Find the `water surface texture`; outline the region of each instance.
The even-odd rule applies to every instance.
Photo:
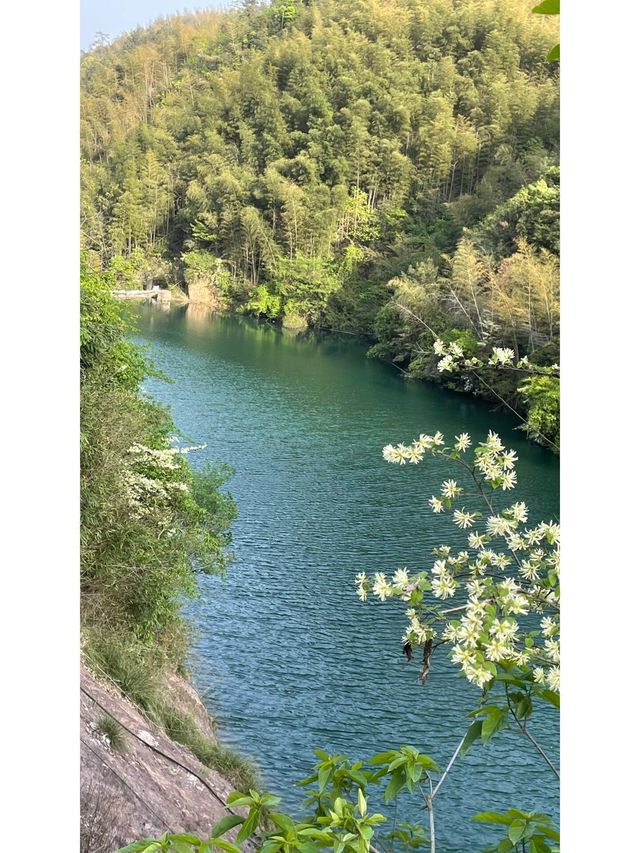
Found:
[[[416,745],[444,766],[470,721],[464,715],[478,705],[479,693],[458,675],[442,650],[437,651],[427,686],[418,683],[418,665],[408,667],[400,652],[404,618],[402,603],[358,602],[353,581],[357,571],[431,568],[433,546],[457,541],[448,518],[431,514],[426,502],[450,472],[431,457],[418,466],[392,466],[382,460],[381,446],[440,429],[448,437],[465,430],[476,440],[495,428],[519,454],[517,498],[530,504],[531,521],[558,516],[558,462],[551,454],[526,441],[513,419],[483,403],[418,382],[406,382],[394,367],[365,358],[366,346],[351,337],[327,334],[296,335],[243,318],[212,316],[189,308],[140,308],[140,340],[149,343],[157,364],[174,382],[148,381],[147,390],[172,408],[177,425],[190,440],[208,445],[193,461],[228,462],[236,471],[229,485],[240,511],[233,530],[235,560],[226,579],[202,578],[202,600],[187,606],[196,633],[191,662],[194,680],[220,722],[223,740],[258,760],[266,786],[294,809],[302,797],[294,782],[309,773],[315,747],[344,752],[354,759],[406,743]],[[453,769],[436,801],[436,828],[440,853],[472,853],[496,837],[485,826],[469,821],[474,812],[514,807],[557,813],[558,789],[554,778],[522,737],[506,731],[485,747],[478,743]],[[544,713],[531,724],[536,737],[557,755],[557,720]],[[417,818],[403,803],[401,817]]]

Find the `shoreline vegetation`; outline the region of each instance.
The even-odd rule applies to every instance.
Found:
[[[482,0],[476,3],[361,0],[275,0],[269,6],[245,1],[235,9],[170,17],[91,49],[82,56],[82,244],[92,268],[106,273],[116,289],[156,284],[216,309],[246,312],[296,330],[317,327],[360,334],[371,342],[370,356],[391,361],[408,376],[496,400],[516,411],[530,437],[548,446],[558,445],[558,384],[552,380],[523,383],[511,370],[492,375],[442,372],[432,349],[435,338],[459,345],[470,358],[504,347],[544,368],[559,361],[559,65],[547,58],[557,39],[557,21],[532,13],[527,0]]]
[[[110,853],[96,835],[100,821],[116,820],[109,828],[120,845],[146,833],[145,808],[122,807],[123,785],[139,804],[153,795],[141,764],[126,782],[123,767],[109,767],[110,761],[131,736],[121,728],[135,708],[135,735],[153,744],[163,739],[184,746],[204,768],[211,768],[229,782],[229,792],[234,787],[255,787],[259,779],[253,762],[221,744],[198,696],[188,685],[185,658],[189,643],[189,628],[180,612],[185,597],[197,595],[197,573],[223,573],[231,559],[229,527],[236,513],[235,503],[223,487],[232,472],[226,466],[206,467],[196,473],[186,460],[196,450],[177,437],[168,411],[139,392],[142,379],[155,372],[138,349],[125,340],[130,328],[125,305],[112,299],[107,282],[87,270],[83,258],[81,278],[81,604],[83,679],[93,683],[93,694],[83,697],[91,705],[94,692],[105,689],[112,697],[110,711],[89,717],[82,729],[83,853]],[[168,799],[175,787],[171,766],[156,767]],[[193,802],[189,819],[196,825],[208,821]],[[86,823],[90,814],[99,823],[92,828]],[[91,758],[96,752],[103,758],[97,763]],[[122,810],[127,818],[114,819]],[[155,832],[164,829],[155,821]]]

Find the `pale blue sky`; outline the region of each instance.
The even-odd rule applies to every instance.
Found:
[[[146,25],[160,16],[198,9],[227,7],[232,5],[232,0],[81,0],[81,49],[86,50],[94,40],[96,33],[100,32],[108,34],[111,38],[135,28],[139,25]]]

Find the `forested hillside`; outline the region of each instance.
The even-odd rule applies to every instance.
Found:
[[[82,59],[82,241],[88,257],[123,287],[144,277],[179,286],[206,285],[216,305],[266,316],[295,328],[312,325],[370,335],[373,354],[393,361],[412,376],[443,380],[432,346],[435,337],[459,342],[467,352],[500,345],[543,365],[558,360],[559,284],[558,66],[546,58],[558,35],[555,20],[532,14],[530,0],[276,0],[267,6],[247,0],[233,12],[206,12],[162,20],[85,54]],[[550,380],[518,392],[518,380],[507,375],[499,380],[499,394],[522,413],[537,407],[534,435],[557,436],[557,384]],[[482,379],[463,373],[443,378],[453,387],[482,391]]]

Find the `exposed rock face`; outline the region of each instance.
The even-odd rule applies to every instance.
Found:
[[[215,310],[219,310],[223,307],[213,280],[208,277],[200,276],[188,282],[188,298],[190,303],[194,305],[201,305]]]
[[[81,853],[110,853],[139,838],[160,836],[165,832],[192,832],[205,837],[216,822],[231,811],[224,805],[233,786],[217,772],[201,764],[190,751],[177,744],[148,722],[138,710],[114,688],[108,687],[97,681],[83,664],[81,675],[81,798],[82,804]],[[192,716],[207,736],[214,736],[208,715],[192,687],[174,675],[169,683],[172,695]],[[98,726],[99,721],[110,715],[124,727],[125,746],[122,751],[115,750]]]

